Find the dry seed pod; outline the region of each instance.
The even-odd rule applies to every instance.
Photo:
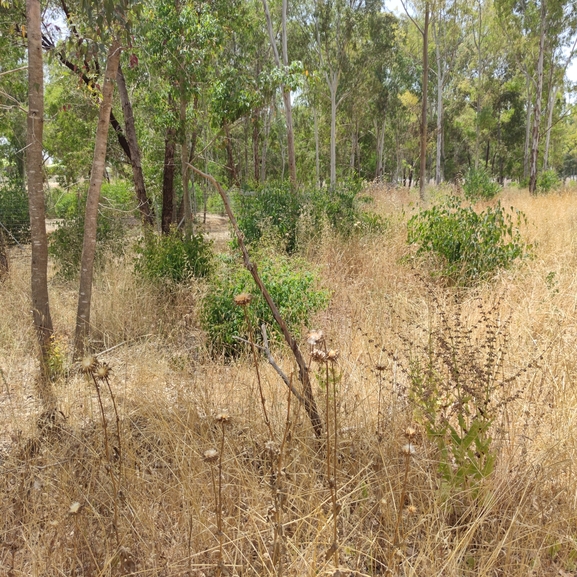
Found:
[[[313,346],[323,341],[324,337],[323,332],[320,330],[312,330],[308,333],[307,338],[307,343]]]
[[[216,462],[218,459],[218,451],[215,449],[209,449],[204,452],[203,457],[204,461],[210,463]]]
[[[316,348],[312,350],[311,356],[312,360],[313,360],[319,363],[325,363],[327,360],[327,354],[323,351],[319,349]]]
[[[220,423],[223,424],[228,424],[230,421],[230,416],[228,412],[226,411],[220,411],[215,417],[215,421]]]
[[[81,369],[83,373],[92,373],[98,367],[98,362],[97,358],[93,355],[87,355],[82,359],[81,364]]]
[[[97,367],[96,372],[96,377],[100,379],[107,379],[109,376],[111,370],[110,366],[106,363],[102,363]]]
[[[409,456],[413,456],[416,452],[416,450],[413,444],[409,443],[405,445],[404,445],[402,449],[402,453],[405,455]]]
[[[417,430],[412,427],[409,426],[405,431],[404,435],[409,439],[413,439],[415,437]]]
[[[239,294],[234,297],[234,301],[237,306],[246,306],[250,303],[252,299],[252,295],[244,292]]]
[[[340,355],[339,351],[332,349],[327,353],[327,360],[334,363],[337,361]]]

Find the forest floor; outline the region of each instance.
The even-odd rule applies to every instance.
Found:
[[[108,377],[93,381],[69,358],[78,296],[76,283],[58,280],[51,264],[49,285],[55,333],[53,361],[62,371],[51,387],[56,405],[42,404],[36,383],[35,338],[30,316],[30,258],[28,250],[11,249],[11,272],[0,287],[0,575],[301,576],[573,576],[577,574],[577,203],[575,191],[533,197],[515,188],[500,193],[501,204],[522,210],[528,218],[521,233],[533,246],[533,257],[471,289],[457,290],[431,277],[432,262],[415,260],[407,243],[407,221],[416,209],[415,192],[374,188],[372,206],[391,223],[383,234],[342,239],[326,230],[300,251],[320,271],[322,285],[331,291],[331,303],[306,329],[322,329],[328,348],[340,352],[334,373],[310,360],[306,339],[302,339],[323,424],[328,423],[329,436],[316,439],[304,409],[263,358],[256,373],[250,354],[233,362],[211,356],[198,320],[199,303],[208,289],[202,280],[169,290],[144,283],[132,273],[131,258],[110,260],[94,281],[92,325],[99,361],[112,367]],[[444,457],[437,439],[426,432],[432,411],[448,415],[446,422],[458,426],[454,415],[481,390],[490,390],[490,400],[477,408],[487,413],[488,429],[449,445]],[[223,217],[212,215],[207,230],[227,250],[228,225]],[[289,349],[274,348],[275,359],[297,386],[299,381]],[[431,405],[416,402],[415,377],[420,369],[429,379]],[[464,380],[461,402],[447,403],[450,394],[443,386],[457,375]],[[464,464],[487,463],[486,455],[496,461],[484,475],[472,469],[460,478]],[[268,423],[263,415],[260,388],[266,403]]]

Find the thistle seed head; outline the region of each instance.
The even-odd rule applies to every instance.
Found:
[[[103,380],[108,378],[111,370],[110,366],[106,363],[101,363],[96,369],[96,377]]]
[[[324,351],[320,349],[314,348],[311,354],[311,358],[318,363],[323,363],[327,362],[327,355]]]
[[[97,358],[93,355],[87,355],[82,359],[81,364],[81,368],[82,372],[87,374],[89,373],[93,373],[98,366],[98,362]]]
[[[407,427],[404,434],[409,440],[414,438],[415,437],[417,432],[416,429],[410,426],[408,427]]]
[[[333,363],[336,363],[340,355],[339,351],[332,349],[328,351],[327,356],[327,360]]]
[[[235,296],[234,299],[235,304],[242,307],[246,306],[250,303],[252,299],[252,295],[248,293],[243,292]]]
[[[311,345],[312,346],[314,346],[324,340],[324,335],[322,331],[320,330],[312,330],[308,333],[307,338],[307,343]]]
[[[208,463],[212,463],[217,461],[219,455],[217,450],[213,448],[214,449],[209,449],[204,452],[203,456],[203,460]]]
[[[223,424],[228,424],[230,421],[230,414],[226,411],[220,411],[215,417],[215,421],[220,423]]]

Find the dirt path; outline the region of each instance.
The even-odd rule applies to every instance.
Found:
[[[217,214],[206,214],[206,223],[203,222],[204,218],[204,214],[200,213],[197,216],[197,221],[202,229],[210,239],[218,241],[226,241],[230,239],[230,234],[228,217]],[[64,221],[64,219],[46,219],[46,228],[47,234],[54,232]]]

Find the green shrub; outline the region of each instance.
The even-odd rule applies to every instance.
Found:
[[[213,259],[212,252],[212,243],[204,238],[202,234],[188,234],[173,228],[169,235],[159,235],[149,231],[138,241],[136,248],[137,258],[135,262],[135,271],[149,280],[182,283],[194,276],[199,277],[206,276],[211,271]]]
[[[113,209],[123,211],[135,211],[137,208],[137,202],[134,190],[134,186],[132,183],[125,181],[119,180],[111,183],[103,183],[101,191],[101,203]]]
[[[561,183],[556,171],[552,169],[550,169],[539,174],[537,180],[537,192],[542,193],[547,193],[558,188]]]
[[[78,214],[70,218],[66,218],[50,236],[49,241],[49,253],[56,261],[58,268],[57,274],[62,278],[69,280],[76,278],[79,273],[84,232],[84,214]],[[95,267],[103,266],[105,254],[109,251],[117,255],[123,254],[125,247],[126,228],[122,220],[112,215],[107,210],[100,210],[98,216],[96,246]]]
[[[437,205],[414,216],[408,221],[408,243],[418,245],[417,255],[431,254],[438,258],[440,266],[439,274],[460,284],[471,284],[486,277],[498,269],[508,268],[518,259],[527,256],[531,248],[522,241],[518,227],[525,218],[523,212],[515,211],[507,212],[499,203],[478,213],[470,206],[462,207],[458,198],[452,197],[445,204]]]
[[[9,244],[16,241],[22,243],[30,242],[30,224],[28,206],[28,198],[24,182],[20,180],[10,180],[0,185],[0,228],[5,226],[6,240]]]
[[[261,323],[266,322],[271,339],[281,339],[281,335],[266,303],[256,288],[252,277],[248,271],[235,261],[226,260],[221,263],[220,271],[211,278],[210,288],[201,305],[201,323],[208,336],[213,352],[229,357],[237,356],[246,346],[232,337],[237,336],[248,338],[243,309],[234,303],[234,296],[244,292],[252,293],[254,297],[248,307],[249,318],[258,339]],[[317,289],[317,275],[304,260],[282,255],[273,255],[259,259],[258,270],[261,278],[292,334],[298,337],[302,327],[309,324],[311,315],[328,305],[329,296],[327,291]]]
[[[313,236],[326,225],[345,237],[355,232],[368,233],[382,232],[387,226],[387,222],[377,214],[364,210],[363,205],[370,201],[369,197],[362,197],[360,182],[347,182],[334,189],[316,189],[294,190],[286,183],[269,185],[253,191],[241,191],[234,196],[234,208],[238,223],[249,243],[258,242],[263,236],[272,235],[280,239],[288,254],[294,252],[303,236]]]
[[[471,201],[485,200],[489,200],[495,197],[501,189],[500,185],[492,180],[489,174],[485,169],[481,168],[476,169],[472,166],[466,174],[463,186],[463,190],[466,198]]]
[[[78,212],[78,208],[79,196],[78,191],[62,191],[62,189],[57,188],[51,190],[47,206],[47,214],[53,218],[74,218]]]
[[[268,185],[255,191],[243,190],[234,194],[233,201],[235,214],[238,224],[248,243],[254,243],[261,239],[265,233],[272,233],[281,238],[287,252],[292,252],[296,249],[298,222],[304,199],[303,194],[298,191],[293,191],[288,183]]]

